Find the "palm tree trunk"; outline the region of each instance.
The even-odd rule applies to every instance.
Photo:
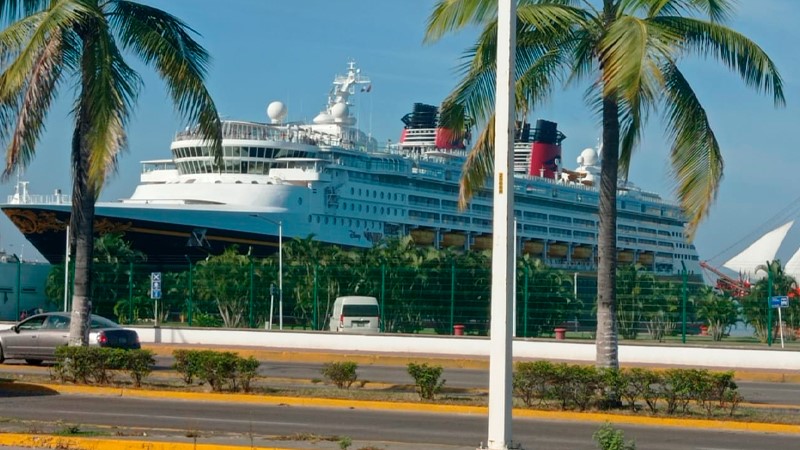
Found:
[[[616,286],[615,281],[617,262],[616,239],[616,210],[619,134],[620,128],[616,95],[604,96],[603,103],[603,139],[599,203],[598,270],[597,324],[596,347],[596,367],[619,369],[618,350],[618,341],[616,317]]]
[[[88,122],[82,112],[86,110],[82,108],[77,113],[76,127],[72,142],[73,187],[72,198],[72,210],[70,226],[73,242],[69,245],[75,249],[75,268],[69,341],[69,346],[88,346],[90,317],[92,309],[91,294],[91,279],[93,255],[93,227],[96,195],[94,185],[89,182],[89,149],[82,138],[88,131]]]

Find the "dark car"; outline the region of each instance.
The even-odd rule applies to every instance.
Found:
[[[69,313],[57,312],[51,312],[35,315],[19,322],[10,329],[0,331],[0,364],[6,359],[23,359],[30,364],[39,364],[44,360],[55,360],[55,348],[68,344],[69,328],[71,317]],[[115,322],[93,314],[91,318],[89,344],[93,346],[129,349],[140,349],[139,335],[133,330],[123,328]]]

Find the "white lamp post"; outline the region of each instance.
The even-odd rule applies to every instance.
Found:
[[[257,214],[251,214],[250,216],[267,221],[278,226],[279,250],[279,278],[278,282],[279,294],[279,330],[283,330],[283,269],[282,246],[282,220],[275,221],[259,215]],[[272,318],[270,315],[270,325],[272,322]]]

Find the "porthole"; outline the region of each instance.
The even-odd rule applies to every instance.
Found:
[[[298,205],[302,205],[303,200],[302,197],[298,197],[297,201]]]

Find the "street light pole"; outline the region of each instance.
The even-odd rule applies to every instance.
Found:
[[[278,226],[279,250],[279,278],[278,282],[279,296],[279,330],[283,330],[283,271],[282,242],[283,238],[282,227],[282,220],[275,221],[257,214],[250,214],[250,216],[264,220]],[[269,323],[272,324],[272,316],[270,311]]]
[[[282,246],[282,221],[278,221],[279,239],[279,316],[279,330],[283,330],[283,269]]]

